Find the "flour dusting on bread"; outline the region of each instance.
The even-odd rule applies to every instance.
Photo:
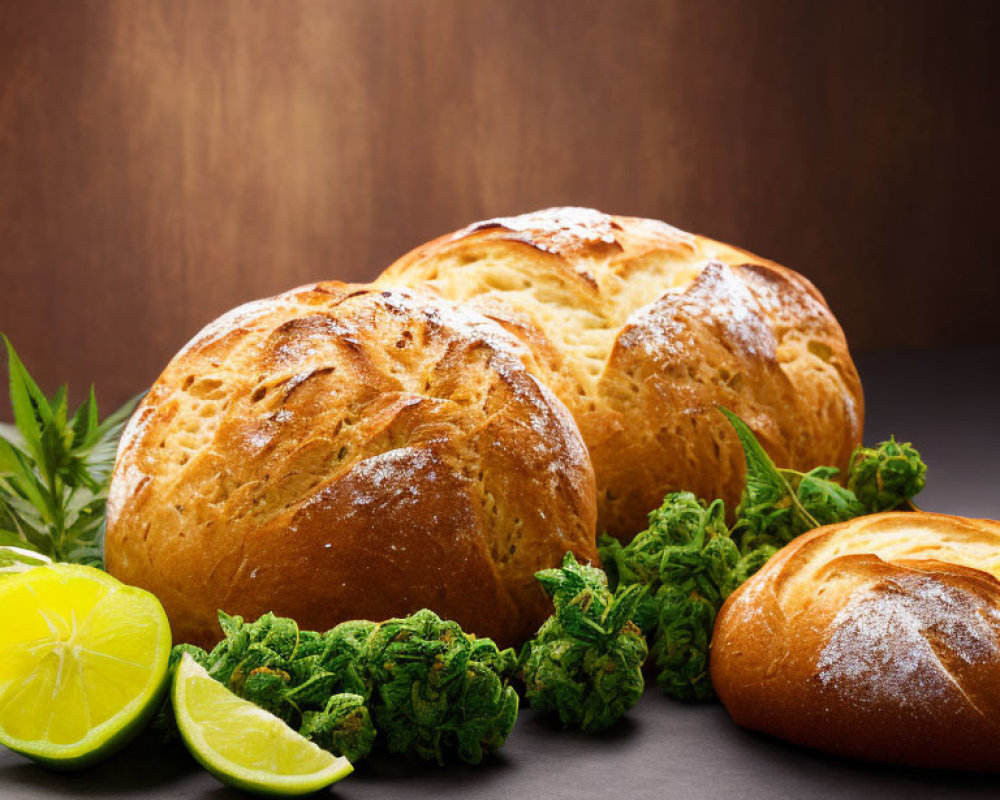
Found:
[[[457,620],[468,630],[514,644],[532,633],[548,613],[548,602],[532,576],[573,550],[584,561],[596,560],[594,474],[577,427],[562,403],[537,380],[532,353],[515,337],[485,317],[425,292],[330,284],[308,286],[242,307],[212,324],[179,353],[157,381],[123,437],[112,488],[106,553],[109,571],[160,596],[178,639],[211,645],[217,636],[217,609],[252,617],[269,610],[298,620],[306,628],[325,629],[344,619],[400,616],[425,606]]]
[[[720,497],[735,506],[742,488],[742,452],[715,406],[724,405],[746,419],[778,465],[805,470],[822,463],[844,468],[860,437],[863,414],[862,392],[841,330],[814,287],[792,271],[755,256],[653,220],[604,214],[589,208],[553,208],[523,215],[486,220],[417,248],[388,268],[375,285],[422,287],[488,315],[521,340],[533,354],[543,380],[567,407],[581,429],[596,471],[600,529],[627,540],[645,526],[646,516],[669,491],[690,490],[703,497]]]
[[[886,580],[858,593],[838,613],[829,626],[830,636],[817,661],[818,677],[822,684],[835,690],[844,698],[857,703],[884,703],[888,697],[901,706],[923,705],[951,691],[957,684],[950,670],[957,659],[971,665],[996,660],[1000,651],[1000,612],[990,603],[966,589],[944,584],[938,576],[919,572],[912,572]]]
[[[541,250],[553,253],[571,252],[592,245],[618,245],[617,237],[622,228],[611,216],[589,208],[571,207],[556,207],[521,216],[496,218],[476,223],[455,234],[458,239],[470,233],[497,227],[504,228],[516,238]]]
[[[802,534],[779,551],[764,567],[729,596],[718,615],[711,645],[710,676],[719,698],[737,723],[799,744],[857,758],[923,767],[1000,772],[1000,523],[914,511],[871,514]]]

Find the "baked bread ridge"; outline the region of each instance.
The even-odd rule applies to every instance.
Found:
[[[795,539],[727,600],[717,619],[710,654],[711,677],[718,696],[738,724],[806,746],[860,759],[923,767],[1000,771],[1000,547],[1000,523],[919,512],[888,512],[820,528]]]
[[[646,219],[612,216],[588,208],[554,208],[516,217],[487,220],[429,242],[397,260],[375,283],[382,286],[422,286],[481,311],[521,339],[532,351],[548,382],[574,415],[591,454],[597,478],[598,528],[626,541],[646,526],[646,516],[669,491],[687,490],[707,499],[722,497],[734,509],[743,487],[744,458],[734,432],[714,407],[724,405],[745,420],[779,466],[806,470],[823,463],[846,468],[853,449],[860,443],[864,412],[861,386],[841,328],[816,288],[801,275],[750,253]]]
[[[350,618],[384,619],[427,607],[507,646],[530,636],[551,610],[533,575],[536,570],[556,565],[568,549],[583,561],[596,561],[594,476],[587,452],[572,417],[554,394],[531,374],[532,354],[498,325],[439,298],[411,290],[382,290],[323,282],[240,307],[208,326],[173,359],[137,410],[122,437],[108,501],[106,560],[110,574],[156,593],[166,609],[176,640],[209,646],[219,639],[217,609],[253,618],[268,611],[295,618],[303,628],[323,630]]]

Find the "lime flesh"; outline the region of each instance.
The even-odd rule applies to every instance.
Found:
[[[303,737],[275,716],[238,697],[213,678],[186,653],[176,668],[172,692],[175,715],[183,739],[194,757],[210,772],[223,782],[244,790],[268,795],[298,795],[318,791],[348,775],[354,769],[346,758],[334,756]]]
[[[111,754],[136,735],[156,710],[166,688],[171,639],[169,625],[160,603],[150,593],[125,585],[100,570],[76,565],[52,564],[7,577],[0,582],[0,607],[4,621],[0,627],[0,743],[57,770],[85,767]]]

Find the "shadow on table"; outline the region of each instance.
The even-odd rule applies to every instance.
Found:
[[[978,791],[996,787],[998,776],[986,773],[975,773],[952,770],[896,766],[832,755],[787,742],[765,734],[734,727],[734,735],[745,748],[756,750],[764,761],[775,760],[783,771],[797,770],[809,775],[815,780],[826,773],[832,779],[842,781],[853,773],[853,781],[873,788],[893,788],[902,791],[909,787],[917,791],[916,796],[922,797],[938,789],[945,795],[965,790]]]
[[[376,750],[357,766],[352,779],[359,782],[376,781],[380,783],[418,779],[436,784],[472,784],[478,782],[491,782],[511,768],[511,764],[502,752],[493,753],[485,757],[482,763],[474,766],[450,760],[444,768],[435,763],[418,761]]]
[[[0,766],[0,785],[25,790],[35,789],[70,796],[107,796],[139,794],[179,783],[202,770],[179,744],[164,745],[154,733],[144,733],[121,752],[91,768],[70,772],[50,771],[26,759]]]
[[[57,772],[48,770],[26,759],[0,766],[0,797],[7,798],[10,789],[15,797],[33,797],[38,794],[78,797],[197,797],[209,800],[232,800],[249,797],[245,793],[220,784],[199,766],[179,742],[165,744],[157,733],[148,731],[119,753],[91,768],[72,772]],[[338,797],[337,786],[321,796],[334,800]]]

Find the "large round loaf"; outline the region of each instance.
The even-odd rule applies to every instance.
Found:
[[[921,513],[885,513],[821,528],[794,540],[726,601],[717,620],[711,650],[711,678],[719,697],[738,724],[801,744],[856,758],[918,766],[994,771],[1000,769],[1000,560],[1000,523]]]
[[[496,324],[431,296],[326,283],[302,288],[236,309],[205,329],[173,359],[144,400],[123,435],[110,493],[106,545],[107,569],[118,578],[154,592],[164,604],[176,639],[210,646],[219,636],[217,609],[253,618],[268,611],[295,618],[303,628],[322,630],[349,618],[384,619],[427,607],[507,646],[532,634],[550,609],[532,574],[557,563],[568,549],[584,560],[596,560],[594,476],[575,423],[559,400],[530,374],[532,354]]]
[[[589,209],[556,208],[518,217],[488,220],[435,240],[402,257],[379,278],[379,285],[429,286],[443,296],[482,311],[521,339],[533,352],[549,384],[575,417],[591,455],[597,478],[598,528],[626,540],[645,527],[647,513],[660,505],[666,492],[685,489],[705,498],[721,497],[734,508],[742,489],[744,458],[732,430],[714,406],[724,405],[745,420],[779,466],[806,470],[823,463],[845,467],[863,429],[863,400],[859,381],[840,327],[817,290],[801,276],[770,261],[652,220],[609,216]]]

